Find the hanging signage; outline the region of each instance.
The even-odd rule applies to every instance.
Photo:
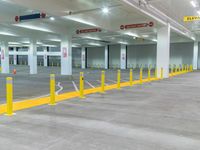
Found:
[[[15,21],[18,22],[29,20],[42,18],[46,18],[46,13],[38,13],[34,14],[20,16],[15,16]]]
[[[198,21],[200,20],[200,16],[185,16],[183,20],[185,21],[183,22],[187,22]]]
[[[67,58],[67,49],[68,48],[64,47],[62,49],[62,54],[63,58]]]
[[[121,24],[120,29],[123,30],[134,28],[139,28],[152,27],[154,26],[154,23],[152,22],[148,22],[150,23],[144,23],[134,24],[122,25]]]
[[[1,58],[3,61],[5,57],[5,53],[3,48],[1,51]]]
[[[92,28],[90,29],[81,29],[76,31],[77,34],[90,33],[95,32],[99,32],[103,31],[99,28]]]

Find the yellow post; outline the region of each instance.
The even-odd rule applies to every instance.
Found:
[[[55,76],[56,75],[52,74],[50,76],[50,100],[49,105],[53,106],[56,105],[55,98]]]
[[[85,98],[84,95],[84,73],[82,72],[80,72],[80,88],[79,86],[80,90],[79,88],[80,92],[79,90],[80,94],[80,98]]]
[[[117,88],[120,89],[121,87],[120,83],[121,81],[121,72],[122,71],[118,70],[117,75]]]
[[[7,106],[6,115],[8,116],[12,116],[13,114],[13,79],[11,77],[7,77],[6,80],[6,96]]]
[[[151,70],[152,69],[148,68],[148,80],[150,83],[151,79]]]
[[[130,86],[133,86],[133,69],[130,69]]]
[[[140,84],[143,84],[143,68],[140,68]]]
[[[161,68],[161,79],[163,79],[163,68]]]
[[[105,71],[102,71],[101,76],[101,92],[104,93],[105,91]]]

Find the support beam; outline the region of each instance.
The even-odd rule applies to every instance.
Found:
[[[83,47],[81,49],[81,68],[84,69],[86,68],[86,49],[87,48]]]
[[[61,45],[61,75],[72,75],[72,50],[71,45],[72,39],[71,35],[70,37],[68,36],[62,36]]]
[[[9,53],[8,42],[5,42],[5,41],[1,43],[1,67],[2,71],[0,71],[4,74],[8,74],[10,72],[9,65]]]
[[[127,66],[126,64],[127,60],[126,62],[127,58],[127,54],[126,56],[127,50],[126,49],[126,45],[122,44],[121,43],[120,57],[120,64],[121,68],[120,66],[121,69],[126,69],[126,65]]]
[[[13,50],[14,53],[13,58],[13,64],[16,65],[17,65],[17,47],[14,47]]]
[[[43,57],[44,67],[47,67],[48,66],[47,53],[47,47],[44,47],[44,53]]]
[[[198,41],[196,41],[194,42],[193,55],[193,69],[196,70],[197,70],[198,66]]]
[[[30,43],[29,54],[28,58],[29,58],[30,74],[37,74],[37,49],[36,40],[31,40]]]
[[[157,71],[158,78],[162,77],[161,76],[161,68],[163,68],[163,78],[168,78],[169,76],[169,68],[170,52],[170,24],[166,25],[168,26],[160,27],[162,28],[158,29],[157,38],[157,58],[156,62],[157,68],[158,73]]]
[[[104,65],[106,70],[107,69],[109,68],[109,45],[106,45],[105,48],[104,53],[105,51],[104,55],[105,59],[103,60],[105,60]]]

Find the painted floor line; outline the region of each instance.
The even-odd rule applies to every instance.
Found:
[[[72,83],[74,87],[77,92],[79,91],[77,86],[76,85],[76,84],[73,80]]]
[[[99,80],[95,80],[99,83],[101,83],[101,81]],[[106,83],[105,83],[105,85],[110,85]]]
[[[58,95],[63,89],[62,85],[61,87],[61,82],[58,82],[57,86],[59,87],[59,90],[56,91],[56,95]]]
[[[85,81],[90,87],[94,88],[96,87],[92,85],[89,81],[85,80]]]

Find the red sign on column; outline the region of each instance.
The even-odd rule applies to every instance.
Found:
[[[3,48],[1,51],[1,59],[4,60],[5,55],[4,50]]]
[[[63,46],[62,51],[63,58],[66,58],[67,56],[67,49],[68,48],[64,47]]]

